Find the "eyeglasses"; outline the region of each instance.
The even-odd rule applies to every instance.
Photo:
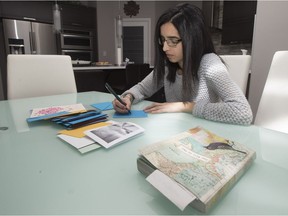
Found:
[[[176,37],[172,37],[165,39],[164,37],[160,37],[158,41],[158,42],[160,46],[164,46],[165,40],[166,42],[169,47],[176,47],[178,43],[179,43],[183,40]]]

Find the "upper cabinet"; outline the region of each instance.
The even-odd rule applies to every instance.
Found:
[[[50,1],[0,1],[0,16],[2,17],[14,19],[29,20],[34,20],[39,22],[52,23],[53,23],[52,2]]]
[[[89,7],[81,5],[76,5],[72,4],[62,3],[61,5],[62,23],[64,28],[71,27],[79,27],[91,29],[95,29],[96,25],[96,8],[93,7]]]
[[[223,16],[222,41],[222,44],[231,44],[248,43],[252,43],[254,24],[254,20],[256,12],[257,6],[257,1],[253,0],[254,1],[228,1],[224,0]]]
[[[26,20],[34,20],[40,22],[53,23],[53,13],[54,1],[0,1],[0,17],[15,19]],[[60,4],[61,11],[62,23],[64,28],[78,27],[81,28],[96,29],[96,8],[92,7],[88,7],[84,5],[78,4],[74,4],[67,1],[62,2],[58,1],[59,6]]]

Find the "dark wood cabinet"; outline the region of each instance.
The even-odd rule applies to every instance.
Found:
[[[82,70],[77,70],[77,72],[74,71],[75,78],[77,87],[77,92],[96,91],[107,92],[105,85],[110,74],[110,72],[98,70],[97,71],[93,70],[89,71],[90,70],[86,70],[80,71]]]
[[[0,17],[15,19],[21,19],[21,20],[25,19],[39,21],[37,22],[53,23],[53,13],[54,1],[0,1]],[[72,4],[68,2],[59,2],[61,10],[62,23],[64,27],[78,27],[92,29],[96,29],[96,8],[92,7],[88,7],[80,4]]]
[[[231,44],[248,43],[252,43],[254,23],[254,19],[256,12],[257,5],[257,1],[224,1],[223,16],[222,42],[222,44]]]
[[[53,15],[52,8],[53,10],[53,5],[51,1],[0,1],[0,16],[6,18],[26,20],[34,20],[40,22],[49,23],[53,23]]]
[[[62,21],[63,27],[78,27],[90,29],[95,29],[96,25],[96,8],[93,7],[89,7],[81,5],[72,5],[74,4],[61,3],[61,7]]]

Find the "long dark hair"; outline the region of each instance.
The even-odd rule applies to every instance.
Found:
[[[187,99],[191,90],[191,83],[196,80],[198,80],[198,71],[202,57],[205,53],[215,53],[214,47],[209,30],[206,25],[203,13],[198,7],[188,3],[180,4],[175,7],[168,10],[160,16],[156,25],[154,42],[155,42],[155,69],[154,77],[158,84],[164,79],[165,67],[166,65],[168,68],[168,72],[167,79],[171,82],[175,82],[176,72],[179,67],[178,63],[173,63],[168,60],[161,45],[159,45],[158,41],[161,36],[160,27],[167,22],[171,22],[177,30],[182,41],[183,51],[183,66],[182,70],[183,78],[183,100]]]

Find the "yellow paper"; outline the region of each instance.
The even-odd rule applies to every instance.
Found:
[[[58,133],[67,135],[79,138],[81,138],[85,136],[84,131],[89,130],[95,128],[106,126],[111,124],[112,123],[104,122],[100,122],[102,123],[98,123],[86,126],[71,130],[63,130],[58,132]]]

